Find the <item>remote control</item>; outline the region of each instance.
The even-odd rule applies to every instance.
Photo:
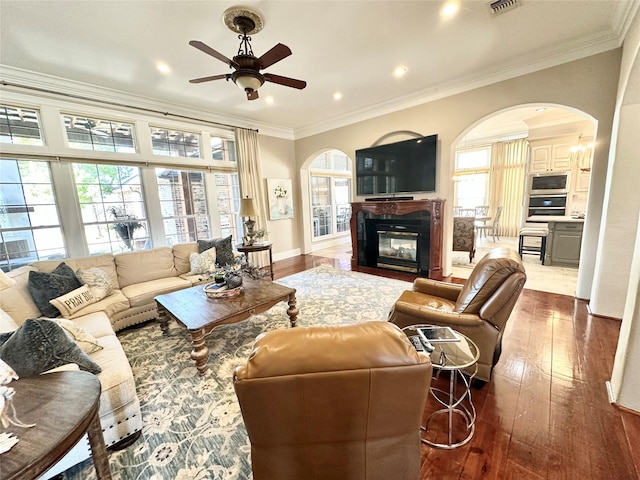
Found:
[[[429,341],[423,333],[418,329],[417,331],[420,340],[423,345],[425,350],[429,353],[434,352],[435,348]]]
[[[424,351],[424,348],[420,339],[417,335],[413,335],[415,336],[409,336],[409,339],[415,348],[418,352]]]

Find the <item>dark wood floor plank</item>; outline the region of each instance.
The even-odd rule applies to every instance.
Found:
[[[610,379],[621,322],[590,316],[587,311],[585,302],[567,296],[535,291],[525,288],[505,328],[502,355],[494,370],[494,380],[480,389],[472,389],[472,396],[477,409],[476,433],[470,443],[455,450],[444,450],[423,445],[421,449],[421,480],[497,479],[530,480],[640,480],[640,415],[625,411],[609,403],[605,383]],[[304,255],[274,262],[276,280],[321,265],[351,271],[350,257],[347,253],[339,258]],[[383,271],[383,276],[412,282],[416,275],[390,271]],[[364,273],[379,274],[375,269],[353,268]],[[448,282],[463,283],[462,279],[448,278]],[[428,402],[425,413],[431,408]]]

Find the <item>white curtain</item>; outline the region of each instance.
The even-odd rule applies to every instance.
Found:
[[[519,231],[524,192],[526,168],[526,164],[529,153],[529,142],[525,139],[520,139],[508,142],[499,142],[492,145],[490,176],[490,203],[492,210],[491,214],[495,215],[498,206],[503,206],[498,232],[499,236],[517,237]]]
[[[257,131],[247,129],[235,128],[236,145],[240,188],[242,198],[248,197],[253,199],[254,203],[254,207],[258,216],[256,220],[255,230],[263,228],[267,231],[267,225],[266,190],[261,172],[260,163],[260,153],[257,135]],[[251,254],[251,262],[258,266],[263,266],[268,264],[268,252],[256,252]]]

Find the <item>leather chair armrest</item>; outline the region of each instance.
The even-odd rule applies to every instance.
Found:
[[[440,310],[402,301],[397,301],[394,308],[398,312],[410,315],[415,318],[414,324],[420,323],[421,318],[425,324],[432,323],[438,325],[450,326],[455,329],[456,326],[467,326],[472,327],[479,326],[485,323],[478,314],[452,312],[444,310]]]
[[[414,281],[413,290],[419,292],[438,297],[445,298],[454,302],[456,301],[462,289],[463,285],[449,283],[423,278],[418,278]]]

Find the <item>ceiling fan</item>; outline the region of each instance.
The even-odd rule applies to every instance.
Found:
[[[285,45],[279,43],[257,59],[253,53],[250,43],[251,39],[250,34],[259,32],[262,28],[263,23],[261,18],[256,13],[249,10],[233,8],[225,12],[224,19],[227,26],[233,31],[239,33],[240,44],[238,52],[231,60],[199,40],[193,40],[188,43],[203,52],[225,63],[236,70],[232,73],[203,77],[189,80],[190,83],[200,83],[222,79],[231,80],[246,92],[248,101],[258,99],[258,89],[263,85],[265,81],[303,90],[307,86],[305,81],[267,73],[260,73],[260,71],[278,62],[292,54],[291,50]]]

